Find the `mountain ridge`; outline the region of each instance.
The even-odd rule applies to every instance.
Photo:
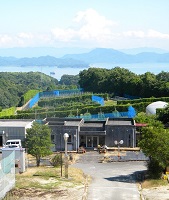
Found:
[[[0,66],[32,66],[56,66],[60,68],[72,67],[73,68],[86,68],[90,66],[90,64],[101,63],[123,63],[127,64],[134,63],[169,63],[169,53],[144,52],[139,53],[134,55],[132,54],[127,54],[118,50],[117,50],[110,48],[96,48],[88,52],[75,54],[67,54],[59,58],[52,56],[49,55],[37,57],[27,57],[17,58],[12,56],[6,57],[0,57]]]
[[[108,62],[117,63],[132,63],[153,62],[157,63],[158,62],[169,62],[169,53],[165,53],[161,54],[152,52],[143,52],[135,55],[127,54],[117,50],[111,49],[100,48],[96,48],[88,53],[78,54],[68,54],[62,57],[63,58],[68,58],[77,59],[77,58],[82,61],[84,61],[91,64],[96,63],[103,62],[103,63],[105,62],[110,63]]]

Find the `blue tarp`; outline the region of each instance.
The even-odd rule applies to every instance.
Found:
[[[104,98],[97,96],[92,95],[92,101],[96,102],[103,106],[104,106]]]
[[[40,97],[39,98],[39,93],[37,93],[30,101],[28,107],[31,108],[38,102]]]
[[[128,117],[131,118],[135,117],[136,116],[136,112],[134,108],[131,106],[129,106],[128,109]]]

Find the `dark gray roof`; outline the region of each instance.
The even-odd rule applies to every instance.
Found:
[[[80,122],[81,121],[65,121],[65,125],[68,126],[79,126]]]
[[[85,123],[81,126],[86,127],[103,127],[103,123]]]
[[[0,120],[0,127],[25,127],[33,122],[33,120],[28,120],[30,119],[26,120],[18,120],[12,119],[8,119],[6,120]]]
[[[123,120],[125,121],[113,120],[108,120],[107,124],[105,125],[133,125],[132,122],[133,121],[129,121]]]

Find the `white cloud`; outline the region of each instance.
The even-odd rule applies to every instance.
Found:
[[[33,37],[34,37],[32,33],[28,33],[22,32],[18,34],[18,37],[24,39],[33,39]]]
[[[55,28],[56,29],[52,29],[51,32],[55,40],[56,39],[60,41],[66,42],[71,40],[75,37],[77,36],[77,32],[75,30],[71,29],[67,29]]]
[[[142,31],[129,31],[123,32],[122,36],[136,38],[141,38],[156,39],[169,39],[169,34],[166,34],[150,29],[146,32]]]
[[[165,39],[169,39],[169,34],[160,33],[160,32],[150,29],[147,34],[147,37],[152,38]]]
[[[108,20],[103,16],[99,15],[96,11],[92,9],[87,9],[89,10],[78,12],[73,21],[75,24],[74,23],[74,28],[63,29],[59,28],[52,29],[51,32],[55,39],[56,40],[66,41],[75,40],[95,40],[97,41],[102,40],[107,38],[111,35],[112,29],[113,28],[118,24],[110,20]]]
[[[8,36],[10,35],[5,34],[4,35],[0,35],[0,45],[6,44],[10,44],[12,41],[12,37]]]
[[[56,27],[44,33],[21,32],[15,35],[10,35],[6,34],[0,35],[0,47],[29,46],[65,46],[69,46],[94,47],[107,47],[112,48],[124,45],[124,46],[128,47],[130,45],[139,45],[144,44],[144,41],[149,41],[157,44],[163,40],[165,46],[168,42],[164,41],[169,39],[169,34],[159,32],[155,30],[151,29],[146,31],[140,30],[130,30],[124,31],[117,22],[108,19],[104,16],[101,15],[96,11],[92,9],[88,9],[84,11],[79,11],[75,16],[70,27],[64,28]],[[134,43],[132,42],[134,38]]]
[[[142,31],[126,31],[125,33],[124,31],[122,35],[126,37],[130,37],[143,38],[146,36],[144,32]]]

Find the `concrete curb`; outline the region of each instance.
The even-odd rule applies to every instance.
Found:
[[[88,184],[88,177],[89,176],[85,175],[85,181],[84,188],[84,192],[82,198],[82,200],[87,200]]]
[[[139,192],[140,196],[140,198],[141,200],[145,200],[145,199],[142,193],[142,187],[141,182],[138,187]]]

